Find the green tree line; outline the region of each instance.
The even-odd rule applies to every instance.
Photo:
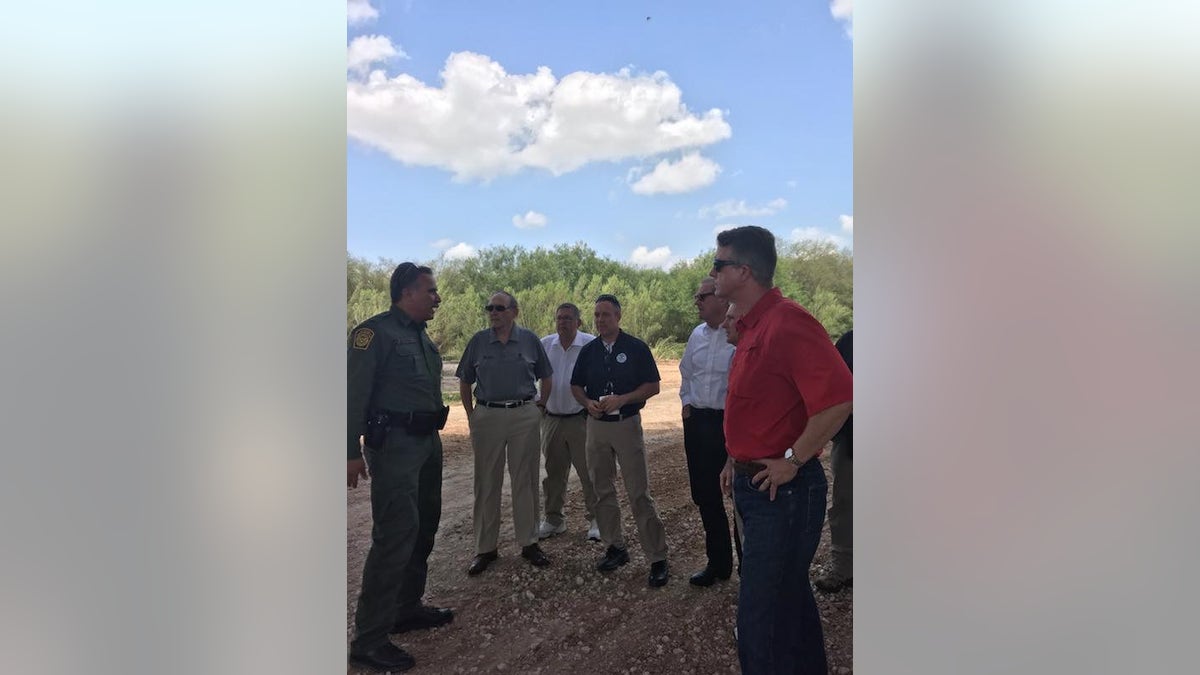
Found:
[[[500,246],[481,251],[477,257],[462,260],[424,262],[434,269],[442,303],[428,330],[447,360],[456,360],[473,334],[489,325],[482,308],[494,290],[507,290],[518,299],[520,310],[517,322],[541,336],[554,332],[554,309],[563,302],[573,302],[581,308],[585,331],[592,332],[591,310],[596,297],[604,292],[616,295],[622,303],[622,329],[644,340],[659,358],[679,358],[690,333],[699,322],[692,298],[698,283],[709,272],[715,248],[666,270],[642,269],[601,257],[583,242],[530,250],[517,246]],[[853,259],[851,253],[829,243],[806,241],[782,245],[774,281],[785,294],[811,311],[835,340],[852,327],[853,303]],[[347,255],[347,334],[356,324],[390,307],[389,279],[398,262],[382,258],[374,262]]]

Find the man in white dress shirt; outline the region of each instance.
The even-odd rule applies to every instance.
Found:
[[[584,494],[585,518],[589,522],[588,539],[600,542],[600,533],[594,515],[596,496],[589,476],[586,458],[586,411],[571,394],[570,380],[580,351],[595,336],[580,331],[581,317],[579,307],[566,301],[557,308],[555,316],[556,333],[545,336],[541,341],[553,368],[553,380],[549,400],[540,402],[545,412],[541,422],[541,447],[545,460],[546,475],[542,485],[545,496],[544,517],[538,528],[538,536],[542,539],[565,532],[567,528],[563,510],[570,466],[574,466]]]
[[[729,372],[734,350],[722,325],[725,321],[729,303],[715,295],[715,281],[707,276],[700,284],[693,298],[702,322],[691,332],[680,365],[681,379],[680,392],[684,433],[684,442],[692,497],[699,510],[705,533],[707,563],[705,568],[691,576],[688,582],[699,587],[711,586],[715,581],[729,579],[733,565],[729,520],[726,514],[719,479],[727,460],[723,427],[723,419]]]

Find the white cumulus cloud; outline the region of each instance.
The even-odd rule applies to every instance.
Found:
[[[697,152],[692,152],[685,155],[677,162],[663,160],[657,164],[653,171],[637,180],[631,187],[633,192],[646,195],[663,193],[674,194],[689,192],[713,183],[721,169],[716,162],[702,156]]]
[[[651,249],[645,246],[637,246],[630,256],[630,262],[633,266],[645,269],[656,268],[667,270],[679,260],[678,256],[673,256],[668,246],[663,246]]]
[[[455,260],[472,258],[477,256],[478,252],[476,248],[464,242],[461,242],[448,248],[443,252],[442,257],[446,260]]]
[[[371,6],[369,0],[347,0],[347,20],[350,25],[362,25],[370,22],[378,18],[379,14],[377,9]]]
[[[843,231],[851,235],[853,234],[853,217],[850,215],[846,215],[842,214],[839,218],[841,225]]]
[[[452,172],[456,180],[488,180],[528,168],[545,170],[559,176],[593,162],[641,158],[703,147],[730,137],[732,132],[723,112],[715,109],[693,114],[682,101],[682,92],[665,73],[633,74],[627,68],[614,73],[571,72],[558,80],[544,65],[531,74],[511,74],[486,55],[467,52],[451,53],[440,74],[441,86],[432,86],[404,73],[389,78],[383,71],[374,71],[364,80],[347,83],[347,135],[406,164],[437,167]]]
[[[513,225],[520,229],[527,229],[544,227],[548,221],[547,217],[543,214],[531,210],[523,215],[519,214],[513,216],[512,221]]]
[[[455,244],[454,240],[449,238],[442,238],[430,243],[430,246],[436,249],[441,250],[445,250],[449,248]]]
[[[839,248],[848,248],[851,243],[848,239],[839,235],[828,233],[816,227],[808,227],[806,228],[796,228],[791,231],[791,239],[794,241],[803,241],[807,240],[832,243]]]
[[[395,58],[408,58],[407,54],[401,49],[396,47],[387,36],[375,35],[356,36],[351,42],[347,51],[347,69],[364,75],[372,64]]]
[[[699,217],[704,218],[714,215],[719,218],[742,217],[752,217],[773,215],[786,208],[788,203],[785,198],[778,198],[759,206],[750,205],[744,200],[728,200],[700,208],[698,213]]]
[[[831,0],[830,5],[830,10],[831,14],[834,18],[844,22],[847,36],[852,38],[853,30],[853,9],[852,0]]]

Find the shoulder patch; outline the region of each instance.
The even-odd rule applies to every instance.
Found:
[[[352,339],[352,344],[354,349],[366,350],[372,341],[374,336],[374,331],[369,328],[361,328],[354,332]]]

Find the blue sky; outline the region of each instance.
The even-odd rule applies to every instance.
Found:
[[[784,2],[462,2],[454,0],[348,0],[348,91],[347,96],[348,251],[353,255],[396,260],[462,257],[495,245],[547,246],[584,241],[603,256],[647,267],[664,267],[713,247],[716,229],[751,223],[770,228],[779,239],[816,238],[852,245],[852,0]]]

